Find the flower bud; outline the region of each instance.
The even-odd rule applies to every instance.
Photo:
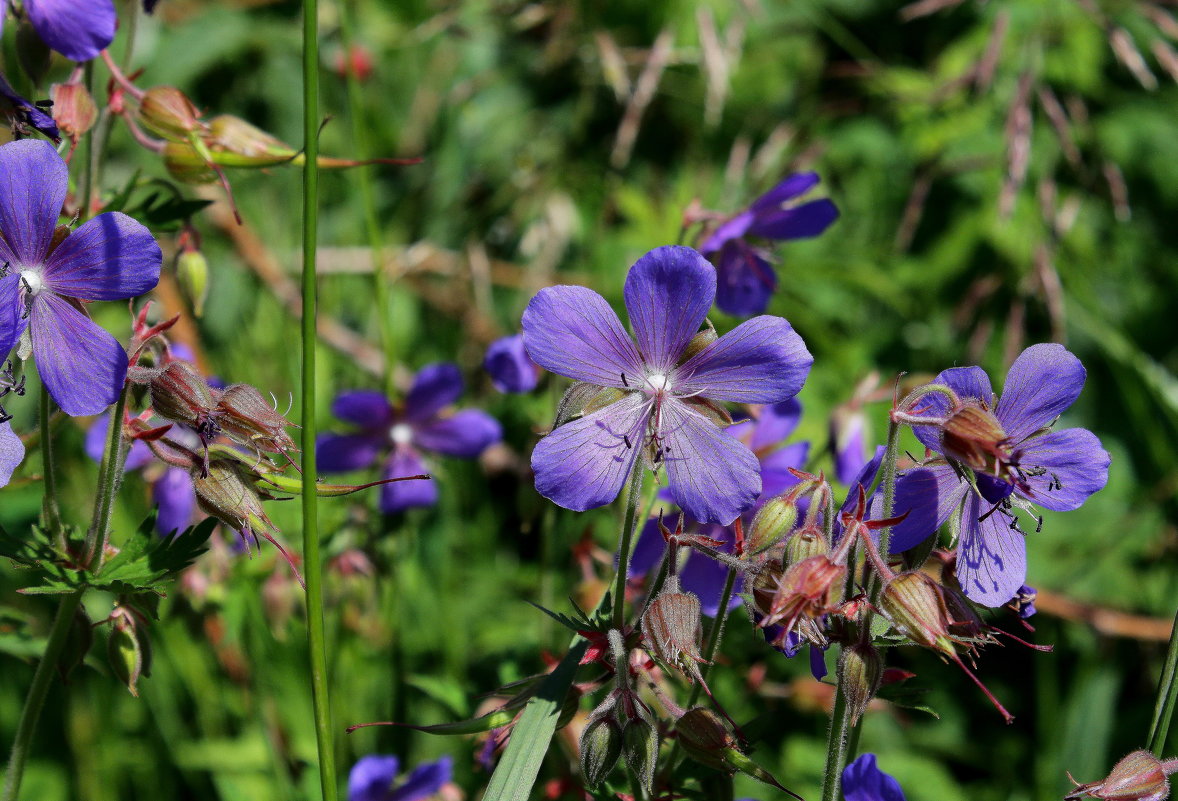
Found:
[[[112,630],[108,640],[108,661],[115,676],[126,686],[133,696],[138,697],[137,683],[139,679],[150,675],[152,653],[150,643],[142,626],[138,624],[133,614],[125,609],[117,608],[112,618]]]
[[[942,426],[942,440],[943,450],[946,455],[974,469],[1000,475],[1002,471],[1001,462],[1006,455],[1007,434],[994,414],[978,405],[966,405],[950,416]]]
[[[784,626],[786,632],[791,631],[801,617],[816,617],[827,612],[834,606],[846,573],[845,565],[836,564],[829,556],[824,554],[806,558],[780,572],[772,570],[762,574],[754,584],[753,596],[756,609],[764,616],[760,623],[763,628],[779,624]]]
[[[211,416],[216,403],[207,383],[192,364],[182,360],[175,360],[159,371],[150,374],[151,405],[155,413],[167,420],[187,425],[201,432],[212,425]]]
[[[696,663],[703,661],[699,652],[701,603],[695,594],[678,591],[676,586],[662,592],[648,604],[642,619],[642,627],[650,652],[655,658],[684,672],[691,678],[698,674]]]
[[[586,786],[591,790],[596,788],[612,770],[621,755],[623,741],[621,729],[610,710],[598,716],[596,710],[593,717],[583,731],[580,740],[580,762],[582,777]]]
[[[237,117],[230,115],[218,115],[210,120],[208,142],[212,150],[236,155],[244,161],[240,165],[229,162],[225,166],[263,166],[281,163],[289,160],[297,154],[296,150],[267,132]]]
[[[218,519],[232,529],[243,533],[261,527],[266,530],[275,529],[262,507],[261,496],[251,480],[247,480],[246,468],[239,462],[229,459],[217,458],[209,461],[207,475],[203,475],[199,466],[193,468],[191,474],[199,508],[207,514]]]
[[[676,725],[679,742],[688,756],[700,763],[713,768],[727,770],[726,759],[727,750],[737,748],[737,741],[721,718],[712,710],[702,707],[696,707],[689,710],[680,717]]]
[[[1169,797],[1168,769],[1168,763],[1163,763],[1148,751],[1138,750],[1127,755],[1116,764],[1108,776],[1100,781],[1081,785],[1064,797],[1065,801],[1087,797],[1101,799],[1105,801],[1163,801]]]
[[[647,713],[640,713],[638,717],[632,718],[627,722],[622,732],[622,749],[628,769],[636,776],[648,795],[652,792],[660,741],[657,729]]]
[[[176,142],[186,141],[192,134],[202,130],[205,126],[199,119],[201,115],[192,102],[177,88],[168,86],[157,86],[147,90],[141,99],[138,114],[139,121],[151,131],[168,140]]]
[[[216,405],[217,420],[223,432],[243,444],[258,450],[281,453],[296,449],[295,442],[284,430],[291,423],[264,399],[257,389],[247,384],[233,384],[221,392]]]
[[[768,500],[757,512],[749,529],[746,550],[749,555],[756,555],[771,548],[787,536],[797,522],[798,514],[796,499],[791,493],[784,493]]]
[[[855,726],[880,687],[883,673],[883,665],[881,657],[877,649],[867,642],[857,642],[843,650],[840,656],[839,675],[840,684],[844,689],[851,718],[851,725]]]
[[[184,183],[191,184],[210,183],[218,180],[215,172],[189,142],[167,142],[161,152],[165,167],[174,178]]]
[[[950,617],[939,586],[933,579],[923,572],[911,571],[898,574],[884,585],[880,597],[880,609],[899,631],[913,642],[951,656],[957,654],[949,631]]]
[[[788,565],[795,564],[809,558],[829,553],[830,547],[821,528],[815,525],[808,525],[794,532],[785,543],[784,563]]]
[[[50,90],[50,96],[53,103],[53,117],[59,128],[66,136],[75,141],[90,130],[97,120],[98,111],[92,97],[83,84],[79,83],[53,84]]]
[[[177,279],[182,289],[192,305],[193,313],[198,318],[202,317],[204,304],[208,294],[208,263],[202,252],[196,249],[186,249],[178,255],[176,265]]]

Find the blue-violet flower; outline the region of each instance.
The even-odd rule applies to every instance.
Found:
[[[533,362],[526,352],[522,333],[498,339],[488,347],[484,361],[484,367],[490,376],[493,386],[502,393],[526,393],[535,388],[539,379],[541,368]]]
[[[113,41],[117,24],[116,10],[112,0],[23,0],[23,8],[35,32],[48,47],[77,62],[85,62],[94,58]],[[10,3],[0,0],[0,28],[3,21],[3,12]]]
[[[844,768],[842,779],[842,788],[845,801],[905,801],[905,796],[898,782],[891,776],[883,772],[877,767],[875,754],[865,753]]]
[[[451,758],[445,755],[436,761],[423,764],[414,769],[403,781],[397,782],[400,760],[395,756],[370,755],[359,759],[350,771],[348,783],[348,801],[420,801],[436,794],[450,781],[452,771]]]

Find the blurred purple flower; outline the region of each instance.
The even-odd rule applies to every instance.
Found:
[[[538,382],[541,368],[533,362],[527,353],[522,333],[498,339],[489,346],[484,361],[484,368],[489,373],[493,386],[501,392],[508,393],[526,393],[534,389]]]
[[[100,214],[60,240],[57,222],[68,188],[67,166],[50,144],[39,140],[19,140],[0,146],[0,260],[7,270],[0,280],[0,353],[7,353],[29,325],[33,354],[43,383],[62,410],[73,416],[97,414],[115,402],[121,392],[128,366],[128,356],[117,340],[90,320],[78,301],[129,299],[149,291],[158,282],[162,252],[148,229],[119,211]]]
[[[447,754],[436,761],[417,766],[401,783],[396,781],[400,762],[396,756],[368,755],[357,761],[349,774],[348,787],[348,801],[420,801],[438,793],[444,785],[450,781],[452,769],[451,759]]]
[[[1032,503],[1053,511],[1075,510],[1092,494],[1106,485],[1110,458],[1095,435],[1086,429],[1047,430],[1057,417],[1078,398],[1087,374],[1079,360],[1059,344],[1039,344],[1026,349],[1009,369],[1002,397],[996,400],[986,373],[979,367],[952,368],[939,374],[934,382],[949,386],[963,402],[984,412],[1003,436],[986,455],[986,466],[960,461],[970,456],[950,452],[954,464],[942,459],[903,474],[897,484],[895,513],[909,512],[909,519],[896,526],[893,537],[908,548],[923,539],[908,521],[922,515],[933,518],[937,527],[955,513],[961,518],[956,574],[967,597],[990,608],[1003,605],[1016,595],[1026,578],[1025,534],[1016,516],[1019,509],[1035,514]],[[916,437],[933,452],[945,453],[942,426],[914,426]],[[921,416],[943,417],[949,413],[949,401],[941,394],[930,394],[921,401]]]
[[[555,429],[538,443],[531,458],[538,492],[561,506],[581,512],[614,500],[641,453],[645,453],[655,469],[666,465],[672,498],[694,520],[726,524],[754,503],[762,490],[757,459],[748,448],[715,424],[708,412],[708,402],[780,403],[794,396],[802,387],[813,360],[802,341],[783,318],[764,316],[751,319],[686,359],[686,348],[699,330],[716,294],[716,270],[691,248],[668,246],[649,251],[630,269],[623,293],[638,344],[627,334],[613,310],[599,294],[581,286],[557,286],[543,289],[533,298],[523,315],[524,338],[530,356],[539,366],[566,377],[622,391],[617,401]]]
[[[6,106],[7,113],[13,118],[15,122],[34,129],[56,141],[60,140],[60,132],[53,118],[40,108],[17,93],[4,77],[0,74],[0,95],[7,103],[0,106]]]
[[[9,482],[13,473],[22,461],[25,455],[25,448],[19,436],[13,431],[10,423],[6,421],[0,424],[0,487],[6,486]]]
[[[767,254],[749,244],[744,237],[755,237],[781,241],[818,236],[838,218],[838,210],[829,199],[817,200],[786,208],[783,204],[804,194],[819,183],[819,176],[813,172],[790,175],[752,203],[749,208],[723,223],[701,246],[701,252],[712,259],[718,271],[717,306],[729,314],[747,316],[763,313],[777,284],[777,277]]]
[[[898,782],[891,776],[878,769],[875,754],[865,753],[845,767],[842,777],[842,788],[845,801],[905,801],[905,796]]]
[[[443,363],[426,366],[418,373],[403,404],[395,408],[380,392],[360,390],[341,394],[333,402],[332,411],[339,419],[360,427],[359,432],[348,434],[322,434],[317,441],[317,465],[323,472],[344,472],[369,467],[386,447],[391,446],[391,454],[383,467],[385,479],[427,473],[420,451],[429,451],[462,458],[475,458],[488,446],[501,440],[501,427],[495,419],[481,410],[468,409],[442,416],[443,409],[456,401],[464,389],[457,365]],[[380,509],[386,513],[400,512],[408,508],[433,505],[437,499],[436,484],[430,479],[386,484],[381,487]]]
[[[1024,585],[1019,588],[1014,597],[1013,602],[1013,606],[1015,611],[1022,620],[1028,619],[1037,613],[1035,602],[1037,598],[1037,592],[1035,588],[1029,585]]]
[[[48,47],[77,62],[89,61],[94,58],[113,41],[117,24],[117,19],[113,0],[23,0],[23,8],[35,32]],[[0,0],[0,24],[2,24],[4,7],[11,4]]]
[[[861,409],[838,409],[831,417],[830,442],[834,458],[835,476],[840,483],[851,484],[867,462],[866,419]]]

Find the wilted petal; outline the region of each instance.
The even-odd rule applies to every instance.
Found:
[[[571,286],[556,286],[543,289],[535,295],[524,312],[522,319],[524,341],[530,357],[542,367],[563,376],[599,385],[622,388],[633,387],[644,379],[645,371],[636,347],[613,310],[600,295],[585,287]]]
[[[114,300],[132,298],[149,291],[158,284],[162,254],[159,246],[147,228],[127,215],[117,212],[108,212],[97,216],[74,231],[51,253],[45,264],[43,278],[48,288],[62,295],[90,300]]]
[[[318,436],[316,442],[316,463],[318,470],[325,472],[344,472],[366,468],[374,463],[380,450],[385,443],[384,438],[370,433],[363,433],[343,435],[324,433]]]
[[[893,553],[904,551],[924,541],[940,527],[959,506],[969,489],[968,485],[960,479],[954,469],[947,465],[913,469],[898,476],[893,505],[893,517],[908,515],[893,527],[889,547]]]
[[[106,414],[98,418],[87,431],[84,442],[84,449],[87,455],[95,461],[101,463],[104,457],[108,438],[110,415]],[[124,472],[130,472],[143,467],[152,461],[154,457],[148,445],[140,439],[132,440],[124,465]]]
[[[562,425],[540,440],[533,451],[531,463],[535,476],[536,489],[540,494],[565,508],[582,511],[607,504],[617,496],[644,444],[651,409],[646,397],[640,393],[630,393],[618,401],[589,415]]]
[[[1090,495],[1103,488],[1107,482],[1110,457],[1094,434],[1088,430],[1079,428],[1052,432],[1026,440],[1019,448],[1019,461],[1024,468],[1036,467],[1048,471],[1042,475],[1025,474],[1025,479],[1034,490],[1029,493],[1021,493],[1043,508],[1056,511],[1066,511],[1079,508]]]
[[[52,145],[43,140],[25,139],[0,145],[0,259],[11,264],[13,270],[40,265],[48,249],[66,196],[68,180],[67,167]]]
[[[82,62],[93,59],[114,40],[117,20],[113,0],[24,0],[24,8],[36,33],[50,48],[75,61]]]
[[[481,410],[468,409],[460,411],[449,417],[434,420],[418,427],[414,435],[414,443],[422,448],[447,455],[465,458],[476,458],[484,449],[502,438],[502,428],[497,420]]]
[[[678,361],[688,343],[699,330],[712,304],[716,291],[716,269],[692,248],[680,246],[664,246],[652,250],[639,259],[629,271],[624,288],[625,302],[640,352],[648,369],[667,375]]]
[[[445,407],[455,402],[462,395],[463,383],[461,373],[457,365],[450,363],[438,363],[425,366],[418,372],[406,397],[405,406],[405,419],[416,422],[428,420],[433,417]]]
[[[33,352],[40,377],[54,400],[70,416],[98,415],[116,401],[121,393],[128,366],[127,354],[115,338],[98,326],[68,301],[49,292],[44,292],[34,300],[30,317]]]
[[[393,425],[393,408],[383,393],[369,390],[357,390],[343,393],[336,397],[331,406],[332,414],[341,420],[366,428],[372,429]]]
[[[156,531],[163,535],[183,532],[191,522],[197,505],[197,501],[190,474],[183,468],[169,467],[161,478],[152,484],[152,496],[159,509],[156,523]]]
[[[894,778],[878,769],[875,754],[865,753],[845,767],[842,777],[842,788],[845,801],[905,801],[905,796],[899,784]]]
[[[797,429],[802,413],[802,405],[795,397],[780,403],[762,406],[756,419],[749,445],[755,451],[774,446],[783,442]]]
[[[702,614],[714,618],[719,610],[719,603],[727,577],[729,568],[723,564],[700,553],[692,553],[679,570],[680,584],[683,590],[697,595],[700,601]],[[738,573],[727,609],[732,609],[740,605],[741,599],[737,594],[743,590],[743,577]]]
[[[967,597],[979,604],[990,607],[999,607],[1008,602],[1025,582],[1026,570],[1025,533],[1010,526],[1011,519],[1000,509],[995,511],[993,505],[971,492],[966,498],[961,520],[961,538],[957,555],[957,578]]]
[[[755,200],[750,207],[753,211],[759,212],[780,207],[784,202],[804,194],[817,185],[820,181],[818,174],[813,172],[791,174]]]
[[[1008,435],[1016,442],[1023,440],[1050,423],[1076,400],[1085,384],[1086,372],[1078,358],[1058,344],[1038,344],[1025,349],[1011,366],[995,413]]]
[[[661,414],[662,461],[666,466],[672,496],[688,517],[701,522],[729,524],[742,512],[753,505],[762,489],[758,459],[745,445],[681,402],[672,400],[664,402]]]
[[[19,436],[13,432],[10,422],[6,421],[0,424],[0,487],[6,486],[9,482],[13,473],[22,461],[25,454],[25,449]]]
[[[386,801],[399,769],[399,759],[395,756],[370,755],[359,759],[350,771],[348,782],[348,801]]]
[[[749,316],[763,313],[767,307],[770,299],[777,286],[777,276],[773,267],[760,251],[739,238],[724,244],[715,260],[717,276],[716,304],[722,311],[735,316]]]
[[[488,373],[495,388],[504,393],[527,393],[536,387],[539,377],[539,367],[528,357],[522,334],[499,338],[489,346],[484,359],[484,368]]]
[[[402,481],[381,485],[380,511],[389,514],[399,512],[412,507],[433,506],[437,501],[437,487],[434,479],[424,479]],[[395,449],[386,465],[384,477],[391,478],[427,474],[427,469],[419,454],[411,448],[403,447]]]
[[[706,398],[724,401],[755,403],[779,403],[796,395],[804,383],[813,360],[801,338],[782,317],[762,316],[748,320],[720,338],[688,361],[678,370],[674,388],[676,395],[683,396],[697,393]]]
[[[982,402],[992,409],[994,396],[988,376],[982,368],[976,366],[945,369],[931,383],[947,385],[963,401],[973,400]],[[938,392],[931,392],[924,395],[917,404],[914,412],[925,417],[944,417],[950,409],[950,402],[946,396]],[[941,448],[941,430],[939,426],[913,426],[912,430],[917,439],[929,449],[940,452]]]
[[[831,200],[821,199],[790,208],[773,210],[758,214],[749,231],[750,235],[776,240],[787,240],[814,237],[825,231],[839,216],[837,208]]]
[[[388,796],[387,801],[418,801],[432,796],[439,792],[443,786],[450,781],[452,769],[450,756],[446,755],[434,762],[428,763],[416,767],[402,784],[392,793]]]

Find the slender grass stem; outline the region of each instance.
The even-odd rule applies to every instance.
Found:
[[[1163,758],[1162,753],[1165,746],[1176,701],[1178,697],[1178,614],[1176,614],[1169,641],[1166,658],[1159,681],[1155,708],[1147,741],[1147,746],[1152,753],[1159,758]]]
[[[315,423],[317,294],[316,267],[318,196],[319,64],[318,41],[318,0],[303,0],[303,107],[305,165],[303,173],[302,374],[302,514],[308,633],[308,646],[321,787],[324,801],[336,801],[338,791],[336,777],[328,686],[322,584],[322,565],[317,519],[316,427]]]
[[[618,549],[618,564],[613,597],[612,623],[614,628],[621,629],[625,621],[625,592],[627,584],[629,563],[638,516],[645,470],[641,462],[637,461],[633,468],[628,485],[625,516],[621,538]]]

